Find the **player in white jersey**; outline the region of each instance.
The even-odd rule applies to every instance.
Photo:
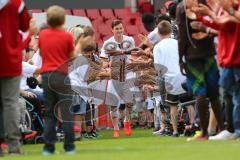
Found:
[[[108,83],[107,92],[115,93],[119,101],[119,104],[111,105],[111,117],[113,122],[114,128],[114,137],[118,137],[120,136],[119,125],[118,127],[119,121],[119,115],[117,106],[120,106],[120,104],[125,104],[126,108],[126,113],[124,121],[124,126],[125,134],[129,136],[133,133],[132,132],[130,124],[130,115],[132,108],[133,97],[134,97],[130,90],[130,88],[134,88],[133,84],[127,83],[133,79],[134,79],[134,74],[135,73],[131,72],[126,73],[125,66],[127,63],[131,63],[130,56],[131,55],[125,55],[126,51],[130,51],[131,49],[135,48],[135,43],[133,38],[128,36],[123,35],[124,33],[124,28],[122,22],[119,20],[114,20],[112,23],[112,28],[113,36],[104,42],[102,50],[100,56],[102,58],[108,59],[112,62],[117,61],[119,64],[119,66],[112,68],[112,72],[114,72],[118,75],[118,79],[116,80],[110,80]],[[112,97],[107,97],[106,100],[107,100]],[[118,54],[117,56],[115,55]]]

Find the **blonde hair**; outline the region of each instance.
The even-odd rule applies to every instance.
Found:
[[[65,10],[64,8],[60,6],[55,5],[50,7],[49,7],[47,11],[47,22],[50,27],[55,28],[56,28],[64,24],[65,20]]]
[[[75,45],[76,45],[78,41],[81,34],[85,32],[84,31],[82,27],[72,27],[72,29],[71,27],[69,31],[73,36],[75,41]]]

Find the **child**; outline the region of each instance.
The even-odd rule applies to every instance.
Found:
[[[154,60],[156,70],[158,70],[161,74],[161,70],[159,66],[164,66],[168,69],[167,72],[162,75],[160,74],[164,79],[165,83],[165,87],[166,93],[165,100],[168,104],[170,107],[170,111],[172,127],[173,127],[173,132],[172,136],[174,137],[178,137],[179,136],[177,126],[177,107],[179,100],[179,95],[180,95],[186,92],[182,89],[181,85],[183,81],[184,83],[185,77],[181,74],[180,69],[178,64],[179,60],[178,49],[178,45],[177,40],[171,38],[172,30],[171,25],[168,21],[162,20],[158,25],[158,31],[161,41],[156,44],[153,50]]]
[[[40,51],[42,58],[42,67],[41,71],[42,75],[42,85],[44,93],[44,104],[46,108],[46,126],[44,130],[44,142],[43,155],[49,155],[54,154],[55,150],[56,134],[56,125],[59,118],[57,115],[59,110],[61,114],[61,120],[63,129],[65,133],[64,149],[66,153],[71,154],[75,152],[74,138],[73,125],[73,115],[70,114],[69,109],[72,100],[71,95],[72,95],[71,90],[70,81],[68,75],[68,68],[67,61],[71,58],[75,57],[74,52],[74,40],[72,35],[64,31],[63,26],[65,22],[65,11],[63,7],[57,6],[51,6],[47,12],[47,21],[49,28],[44,30],[40,32],[39,41],[39,45]]]

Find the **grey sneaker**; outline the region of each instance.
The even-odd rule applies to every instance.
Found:
[[[20,147],[20,145],[21,147],[20,142],[16,141],[12,141],[8,143],[8,149],[9,147],[8,153],[11,155],[18,155],[23,154],[23,152]]]

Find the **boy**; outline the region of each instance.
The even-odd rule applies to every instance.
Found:
[[[72,100],[71,95],[71,85],[63,85],[66,84],[71,84],[68,75],[68,68],[67,61],[75,56],[74,53],[74,40],[72,35],[64,31],[63,26],[65,22],[65,11],[63,7],[57,6],[53,6],[48,9],[47,14],[47,21],[49,28],[44,30],[40,32],[39,45],[40,51],[42,58],[42,67],[41,71],[42,75],[42,84],[43,88],[46,111],[45,118],[46,116],[46,126],[44,130],[44,142],[43,155],[49,155],[54,154],[55,150],[56,132],[56,125],[59,118],[57,116],[60,110],[61,116],[61,120],[63,129],[65,133],[64,149],[66,153],[71,154],[75,152],[74,138],[73,125],[73,115],[70,114],[69,109]]]
[[[179,59],[178,50],[178,44],[177,40],[171,38],[172,30],[172,28],[170,22],[163,20],[158,25],[158,33],[160,37],[161,41],[156,44],[153,51],[155,68],[159,71],[165,82],[165,88],[161,88],[159,89],[166,90],[166,100],[165,100],[169,105],[170,107],[171,121],[173,129],[173,133],[172,135],[173,137],[177,137],[179,136],[177,126],[178,122],[177,121],[177,105],[179,101],[179,95],[183,94],[185,92],[181,86],[181,84],[185,81],[185,77],[181,74],[180,69],[178,63]],[[161,65],[159,66],[164,66],[167,68],[167,72],[163,74],[164,73],[161,73],[162,70],[157,66]]]

